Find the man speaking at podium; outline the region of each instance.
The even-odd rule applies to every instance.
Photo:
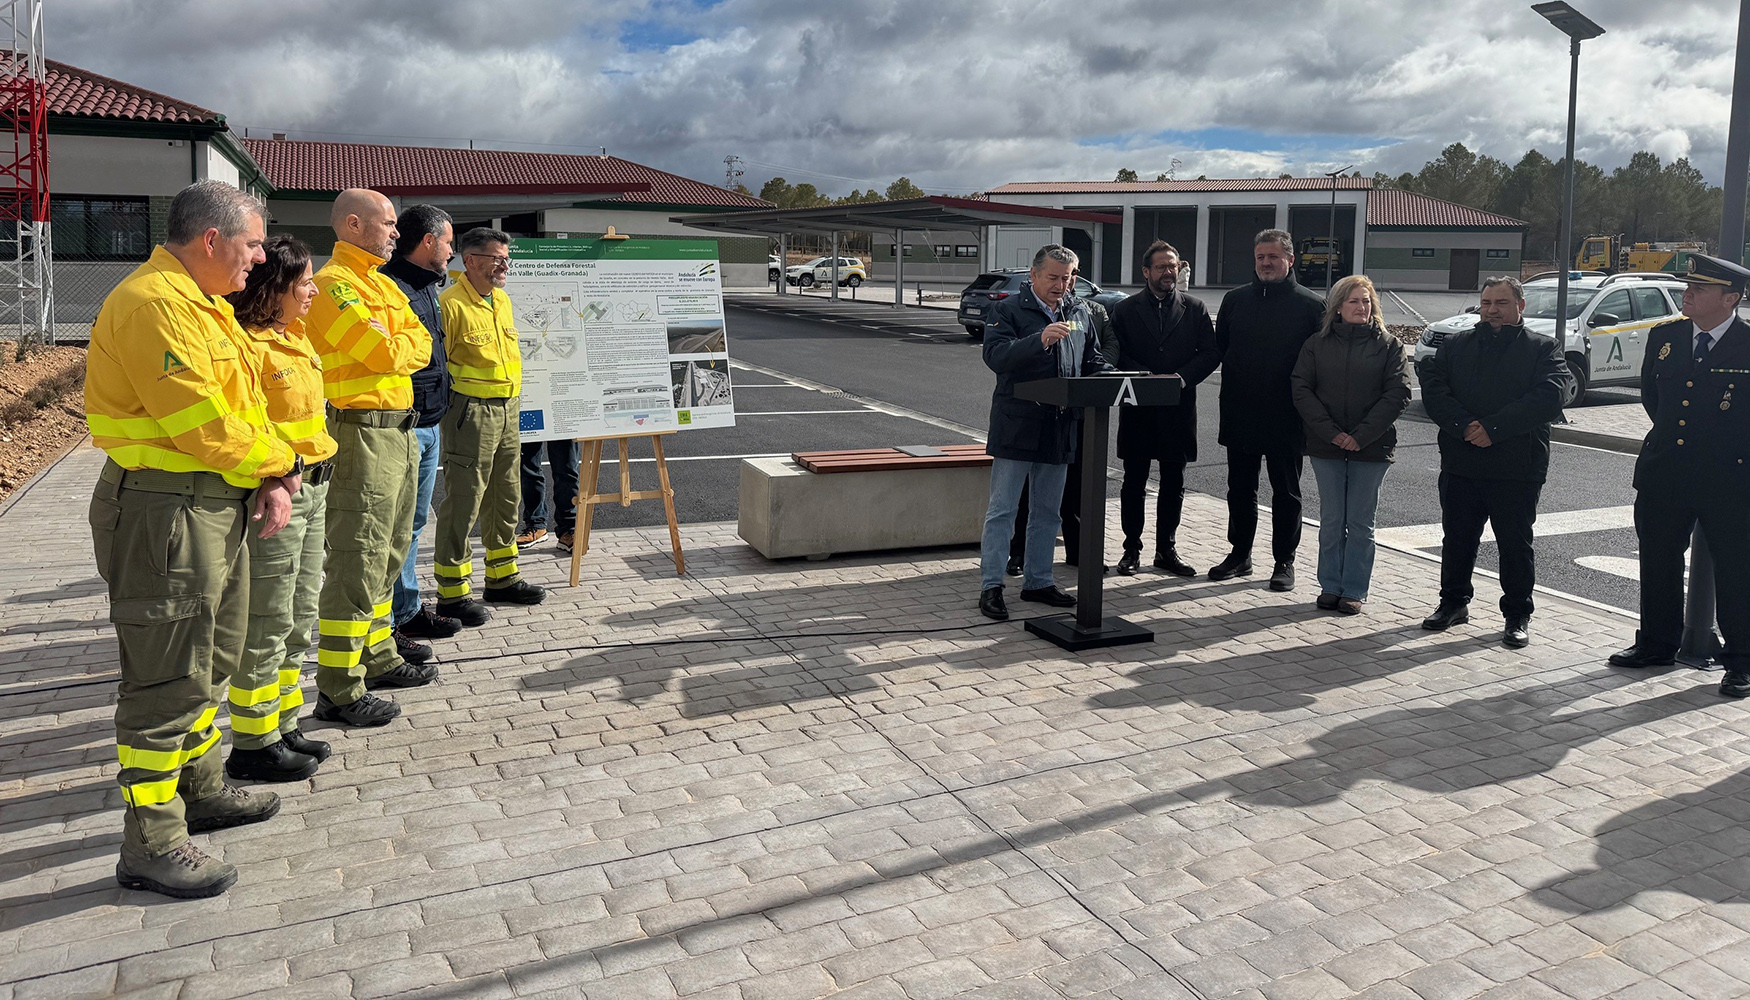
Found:
[[[1031,481],[1021,599],[1057,607],[1074,607],[1076,599],[1056,585],[1051,569],[1068,466],[1076,454],[1079,412],[1017,397],[1013,391],[1016,384],[1043,379],[1091,375],[1112,370],[1099,353],[1086,307],[1070,291],[1079,257],[1059,244],[1043,246],[1032,259],[1030,279],[1017,294],[996,303],[987,321],[983,345],[983,360],[996,374],[986,451],[993,457],[989,503],[982,535],[980,611],[996,621],[1009,618],[1003,595],[1003,575],[1023,485]]]

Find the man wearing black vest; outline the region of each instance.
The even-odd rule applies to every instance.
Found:
[[[1692,255],[1683,302],[1684,318],[1655,327],[1649,334],[1641,378],[1642,403],[1653,421],[1635,468],[1635,523],[1640,545],[1641,623],[1634,646],[1610,657],[1612,665],[1637,668],[1672,664],[1680,644],[1684,623],[1684,552],[1698,522],[1712,554],[1719,626],[1724,637],[1722,696],[1750,697],[1750,327],[1736,313],[1750,279],[1750,270],[1720,258]]]
[[[1146,288],[1113,307],[1112,324],[1119,346],[1120,368],[1178,375],[1184,388],[1177,407],[1120,407],[1117,453],[1123,465],[1120,509],[1125,548],[1116,570],[1123,575],[1133,575],[1140,569],[1146,488],[1152,464],[1160,464],[1160,487],[1156,509],[1154,566],[1179,576],[1192,577],[1197,571],[1182,560],[1176,551],[1176,532],[1182,516],[1185,466],[1196,459],[1197,444],[1195,387],[1212,373],[1221,360],[1216,344],[1214,327],[1204,304],[1176,290],[1180,258],[1174,246],[1158,239],[1143,253],[1141,263]]]
[[[422,204],[409,207],[397,219],[398,236],[393,257],[380,268],[404,293],[433,341],[429,365],[412,375],[416,424],[413,432],[419,451],[418,482],[411,543],[394,591],[391,616],[397,650],[404,659],[417,665],[432,659],[432,648],[414,639],[450,638],[459,631],[463,623],[437,614],[434,606],[422,602],[415,568],[419,536],[429,517],[440,450],[439,423],[448,409],[449,382],[437,298],[452,252],[453,227],[449,214],[434,206]]]
[[[1484,526],[1492,526],[1498,547],[1505,627],[1502,638],[1507,647],[1527,646],[1535,580],[1534,521],[1550,458],[1550,423],[1560,418],[1572,377],[1557,340],[1527,331],[1522,324],[1525,302],[1522,284],[1513,277],[1492,277],[1483,282],[1477,326],[1447,336],[1435,354],[1423,360],[1418,370],[1426,413],[1438,425],[1441,468],[1438,484],[1443,526],[1440,602],[1436,611],[1422,622],[1423,628],[1437,632],[1468,621],[1473,571]]]
[[[1212,581],[1252,574],[1252,549],[1258,523],[1257,500],[1260,466],[1267,468],[1271,489],[1273,570],[1269,586],[1274,591],[1291,591],[1295,584],[1294,562],[1301,535],[1301,478],[1304,467],[1304,428],[1292,397],[1291,376],[1304,343],[1320,328],[1324,304],[1320,296],[1295,282],[1293,236],[1271,228],[1254,237],[1255,280],[1225,294],[1215,324],[1216,343],[1222,359],[1219,443],[1227,448],[1230,554],[1208,572]]]

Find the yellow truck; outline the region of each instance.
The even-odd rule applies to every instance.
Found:
[[[1707,244],[1699,242],[1649,242],[1628,243],[1623,236],[1590,235],[1584,239],[1576,256],[1575,269],[1585,271],[1601,271],[1608,274],[1625,272],[1638,273],[1686,273],[1689,254],[1707,253]]]

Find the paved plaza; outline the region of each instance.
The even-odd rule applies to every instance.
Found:
[[[1108,609],[1156,629],[1157,643],[1074,655],[976,614],[976,554],[967,548],[769,564],[722,523],[684,526],[689,574],[675,576],[663,527],[601,532],[585,562],[584,584],[441,644],[442,682],[396,695],[408,711],[388,728],[354,733],[311,724],[337,751],[312,781],[280,787],[286,807],[274,821],[196,838],[241,871],[225,897],[185,903],[118,889],[112,878],[121,822],[111,719],[117,658],[84,515],[102,453],[79,447],[0,514],[0,999],[121,995],[186,1000],[235,997],[630,998],[733,1000],[1328,998],[1676,998],[1750,995],[1750,706],[1716,695],[1718,675],[1681,667],[1631,676],[1602,662],[1632,637],[1632,619],[1542,594],[1529,650],[1502,648],[1495,582],[1481,578],[1473,625],[1434,635],[1416,626],[1435,601],[1435,562],[1381,550],[1369,613],[1353,619],[1312,610],[1313,539],[1303,542],[1301,590],[1274,595],[1260,577],[1217,584],[1153,574],[1107,580]],[[1225,511],[1215,499],[1191,495],[1179,550],[1201,568],[1220,558]],[[543,546],[522,561],[534,582],[558,587],[565,565]]]

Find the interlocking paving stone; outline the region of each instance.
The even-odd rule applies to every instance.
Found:
[[[1541,598],[1530,650],[1497,646],[1490,581],[1479,579],[1478,623],[1437,636],[1415,627],[1436,596],[1432,562],[1383,550],[1367,615],[1352,619],[1313,612],[1306,593],[1272,595],[1256,579],[1216,583],[1148,574],[1106,581],[1108,609],[1157,630],[1157,643],[1073,655],[975,615],[975,554],[961,548],[768,564],[737,541],[733,525],[687,525],[688,575],[674,575],[663,530],[597,532],[580,586],[440,643],[441,682],[395,693],[407,715],[379,731],[314,728],[337,752],[313,780],[281,788],[286,807],[273,822],[198,838],[241,870],[239,886],[215,901],[166,902],[116,890],[110,877],[120,825],[110,719],[116,663],[104,589],[92,571],[82,514],[102,455],[77,449],[1,513],[0,766],[0,999],[132,992],[141,996],[505,996],[883,1000],[1243,997],[1658,997],[1750,995],[1750,718],[1709,691],[1715,676],[1680,670],[1630,676],[1606,669],[1602,656],[1629,641],[1634,623],[1554,597]],[[1180,549],[1200,564],[1220,557],[1223,505],[1189,496]],[[565,562],[539,546],[521,558],[536,583],[559,585]],[[29,538],[73,539],[46,550]]]

